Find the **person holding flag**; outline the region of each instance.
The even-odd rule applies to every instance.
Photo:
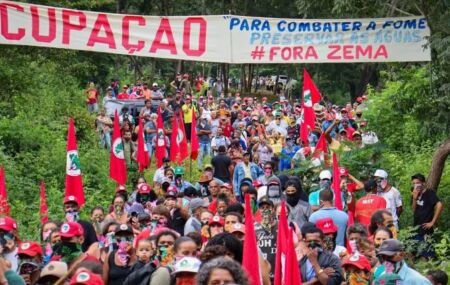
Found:
[[[313,107],[314,104],[321,101],[321,96],[319,91],[310,76],[306,69],[304,69],[304,79],[302,97],[302,105],[301,103],[302,111],[302,118],[300,128],[300,136],[302,141],[304,145],[309,145],[308,138],[310,130],[315,129],[315,121],[316,119]]]
[[[65,193],[65,197],[73,196],[77,199],[78,205],[82,207],[85,203],[85,199],[83,189],[81,171],[81,166],[77,148],[77,144],[76,140],[74,122],[70,117],[69,122],[67,140],[66,165]]]

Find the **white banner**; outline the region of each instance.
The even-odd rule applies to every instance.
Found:
[[[0,1],[0,44],[39,46],[163,58],[215,62],[238,63],[274,63],[381,62],[404,61],[431,61],[430,50],[426,46],[430,31],[425,17],[402,17],[404,18],[317,20],[261,18],[229,15],[211,16],[175,16],[171,17],[124,15],[82,11],[7,1]]]

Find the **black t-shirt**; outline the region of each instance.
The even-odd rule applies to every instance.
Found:
[[[232,162],[229,156],[225,154],[219,154],[212,158],[211,163],[214,168],[214,172],[213,176],[223,181],[224,182],[230,182],[230,177],[229,166],[230,166]]]
[[[82,245],[82,251],[85,252],[87,251],[90,246],[91,245],[95,242],[97,242],[97,238],[95,230],[92,224],[86,221],[80,220],[76,222],[78,222],[83,228],[84,232],[84,241]]]
[[[271,270],[269,274],[271,280],[273,281],[275,269],[276,250],[277,234],[278,225],[277,224],[272,227],[270,232],[264,228],[261,224],[257,223],[255,225],[255,232],[258,245],[265,259],[269,262],[271,266]]]
[[[434,214],[434,208],[439,201],[439,199],[434,191],[430,190],[427,190],[418,196],[416,203],[416,209],[414,213],[414,226],[419,226],[425,223],[431,222],[433,218]],[[421,228],[422,233],[432,233],[432,229],[428,231]]]
[[[184,233],[184,226],[186,222],[186,220],[182,217],[179,209],[176,209],[173,213],[170,220],[169,221],[169,227],[177,232],[182,236]]]

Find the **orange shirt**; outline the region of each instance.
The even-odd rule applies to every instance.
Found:
[[[142,92],[144,96],[145,101],[146,100],[150,100],[151,98],[151,90],[149,89],[144,89]]]

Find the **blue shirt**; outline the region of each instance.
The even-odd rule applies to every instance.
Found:
[[[315,224],[318,220],[325,218],[331,218],[336,226],[338,227],[336,242],[337,245],[345,246],[345,238],[346,230],[348,222],[348,215],[343,211],[339,210],[334,207],[329,208],[323,208],[315,212],[310,216],[309,221]]]
[[[403,284],[414,285],[431,285],[432,283],[426,278],[416,271],[408,267],[406,263],[404,261],[398,273],[403,282]],[[379,266],[378,266],[375,271],[375,277],[376,279],[381,278],[382,275],[385,274],[385,268],[383,264]]]

